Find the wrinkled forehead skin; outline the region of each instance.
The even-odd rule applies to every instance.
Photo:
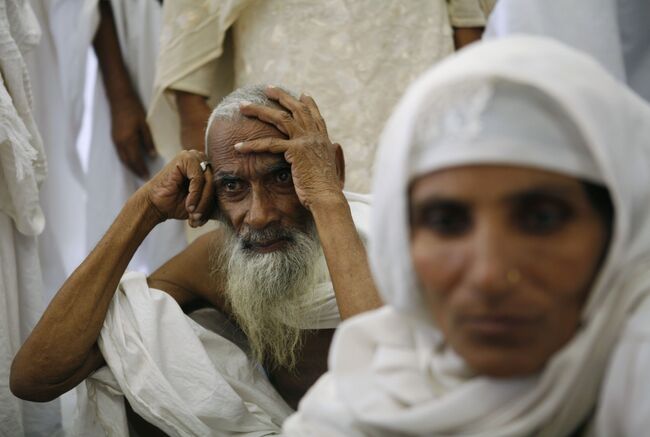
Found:
[[[234,145],[240,142],[249,141],[267,137],[284,139],[286,136],[273,126],[266,123],[248,118],[243,118],[232,121],[226,120],[215,120],[212,124],[208,133],[207,140],[207,152],[213,168],[216,172],[224,163],[253,158],[260,156],[272,156],[282,160],[282,154],[254,154],[244,155],[236,153],[234,149]]]
[[[444,97],[448,91],[469,82],[505,81],[529,86],[542,92],[558,104],[578,128],[609,191],[615,208],[614,230],[607,258],[585,308],[585,317],[589,317],[603,303],[612,284],[613,278],[650,255],[650,151],[647,142],[650,137],[650,109],[648,105],[611,77],[600,65],[584,54],[549,39],[519,36],[478,44],[448,58],[426,73],[411,86],[394,111],[382,135],[375,171],[373,190],[373,211],[370,250],[371,265],[383,299],[398,309],[417,314],[421,312],[422,303],[409,255],[408,188],[409,184],[415,121],[427,102]],[[395,254],[386,258],[385,253]]]

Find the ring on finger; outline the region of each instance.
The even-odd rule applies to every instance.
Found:
[[[205,172],[207,168],[211,168],[211,165],[209,161],[201,161],[200,163],[200,167],[202,172]]]

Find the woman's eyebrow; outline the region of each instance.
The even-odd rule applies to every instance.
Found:
[[[575,194],[575,188],[564,185],[545,185],[543,186],[537,186],[521,190],[517,192],[506,195],[504,200],[508,202],[520,202],[526,200],[542,198],[553,198],[567,200],[574,198]]]
[[[471,203],[464,200],[446,196],[432,195],[411,202],[409,208],[411,213],[415,213],[433,208],[462,208],[471,207]]]

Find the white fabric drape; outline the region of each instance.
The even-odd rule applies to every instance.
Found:
[[[29,3],[18,0],[0,0],[0,436],[51,436],[60,429],[60,413],[58,401],[42,404],[22,401],[12,395],[9,389],[10,366],[14,356],[40,316],[43,308],[43,287],[38,256],[36,236],[43,232],[44,220],[39,203],[39,187],[46,175],[46,163],[41,140],[32,115],[32,97],[24,55],[38,43],[41,31]]]
[[[334,338],[328,372],[310,391],[285,426],[286,435],[336,436],[442,435],[489,436],[568,435],[587,420],[596,407],[609,358],[614,352],[627,367],[648,368],[648,318],[637,308],[650,294],[650,171],[650,146],[650,109],[645,102],[610,76],[591,58],[548,39],[521,36],[479,44],[448,59],[413,84],[396,109],[383,133],[374,188],[370,259],[376,281],[387,307],[343,322]],[[542,372],[527,378],[501,380],[472,375],[460,358],[446,348],[436,348],[441,336],[422,309],[423,303],[414,274],[409,251],[408,185],[413,175],[416,143],[421,139],[418,124],[423,117],[442,126],[442,133],[434,143],[421,143],[419,147],[437,147],[446,136],[471,133],[457,144],[476,144],[481,156],[466,147],[464,159],[455,159],[455,165],[491,162],[530,166],[582,177],[584,168],[571,169],[570,161],[541,159],[523,142],[519,151],[483,159],[499,143],[481,142],[481,129],[473,124],[483,109],[471,109],[480,87],[494,83],[510,83],[528,87],[552,100],[578,130],[587,150],[575,150],[575,157],[586,152],[595,165],[596,177],[608,188],[615,207],[614,231],[607,255],[583,311],[581,328],[570,342],[552,357]],[[619,338],[628,323],[644,326],[644,342],[635,342],[635,354],[631,354],[628,340]],[[444,157],[457,152],[452,142],[438,150],[442,159],[427,170],[432,172],[449,164]],[[647,392],[634,391],[646,401],[619,406],[616,411],[634,412],[637,407],[649,404]],[[607,378],[626,368],[613,364]],[[649,412],[636,410],[635,419],[647,417]],[[599,414],[599,423],[613,420]],[[639,353],[641,343],[647,349]]]
[[[127,398],[135,412],[170,436],[254,436],[277,435],[284,419],[292,410],[277,393],[261,370],[252,363],[241,349],[221,336],[206,330],[186,316],[172,298],[164,292],[148,288],[145,276],[139,273],[127,273],[123,277],[104,324],[99,341],[100,348],[108,366],[99,370],[86,381],[87,397],[79,400],[79,417],[72,435],[85,436],[123,436],[128,434],[123,398]]]

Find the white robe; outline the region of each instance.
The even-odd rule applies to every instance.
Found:
[[[74,0],[30,0],[43,31],[43,37],[38,47],[28,55],[27,60],[34,93],[34,117],[44,140],[44,145],[49,167],[48,177],[41,189],[43,209],[47,224],[39,241],[39,249],[44,279],[46,303],[50,300],[65,280],[83,259],[85,254],[84,240],[85,220],[84,209],[86,198],[83,182],[84,177],[76,147],[76,142],[84,110],[83,93],[87,50],[93,38],[98,18],[95,1],[80,3]]]
[[[11,363],[16,353],[40,316],[43,309],[43,288],[37,249],[37,235],[43,231],[44,221],[39,202],[39,186],[46,174],[46,165],[41,140],[32,116],[32,105],[28,74],[24,62],[24,54],[38,42],[41,33],[29,4],[22,1],[0,0],[0,115],[0,223],[0,434],[4,436],[51,436],[60,429],[60,415],[59,402],[37,403],[23,401],[13,396],[9,390],[9,376]]]
[[[591,54],[616,77],[625,82],[645,99],[650,101],[650,15],[650,2],[642,0],[573,0],[569,2],[561,0],[499,0],[489,20],[484,37],[487,39],[522,33],[553,37],[565,43]]]

